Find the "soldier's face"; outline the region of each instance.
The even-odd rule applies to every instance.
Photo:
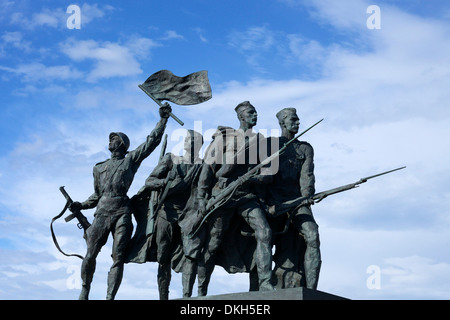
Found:
[[[186,135],[184,142],[184,150],[188,153],[192,153],[193,151],[194,145],[194,141],[193,137],[189,134]]]
[[[111,152],[116,151],[118,150],[121,145],[121,141],[119,137],[116,135],[114,135],[110,138],[109,143],[109,148],[108,148]]]
[[[298,133],[300,121],[297,115],[296,114],[292,114],[292,115],[287,116],[284,121],[284,125],[287,131],[294,134]]]
[[[192,135],[188,134],[185,139],[184,142],[184,150],[186,153],[187,154],[191,156],[194,156],[198,154],[202,146],[202,142],[198,139],[196,140]]]
[[[240,117],[244,122],[251,126],[255,126],[257,122],[257,113],[255,108],[246,108],[245,110],[241,112]]]

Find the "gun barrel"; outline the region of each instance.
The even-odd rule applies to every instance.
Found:
[[[374,175],[361,179],[361,181],[365,182],[367,180],[380,176],[394,172],[406,168],[406,166],[402,166],[404,167],[401,167],[391,170]]]
[[[303,135],[317,125],[324,120],[323,118],[317,122],[299,134],[297,135],[293,138],[287,142],[286,142],[284,146],[279,150],[281,154],[285,149],[286,149],[289,144],[296,140],[301,136]]]
[[[61,186],[59,189],[63,195],[69,203],[69,204],[73,203],[73,201],[64,188],[64,186]]]
[[[165,134],[161,148],[159,160],[160,162],[161,160],[164,156],[166,151],[167,145],[168,134]]]

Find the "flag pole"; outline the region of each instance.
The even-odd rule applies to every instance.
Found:
[[[153,100],[161,107],[162,106],[161,102],[157,100],[146,90],[144,86],[140,84],[140,85],[137,86],[142,90]],[[182,121],[171,112],[169,115],[182,126],[184,126],[184,122]]]

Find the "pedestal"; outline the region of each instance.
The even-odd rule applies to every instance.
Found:
[[[298,287],[299,288],[279,289],[274,291],[262,292],[257,291],[225,294],[199,297],[194,297],[182,300],[350,300],[346,298],[328,293],[317,290],[313,290],[302,287]]]

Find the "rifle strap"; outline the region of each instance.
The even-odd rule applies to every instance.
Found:
[[[69,201],[67,201],[62,211],[56,216],[52,219],[50,226],[51,233],[53,241],[57,249],[64,255],[70,257],[70,256],[74,256],[79,258],[83,260],[84,258],[83,256],[76,254],[68,254],[63,251],[60,247],[55,234],[54,232],[53,225],[54,222],[61,217],[62,217],[65,212],[69,207]]]

